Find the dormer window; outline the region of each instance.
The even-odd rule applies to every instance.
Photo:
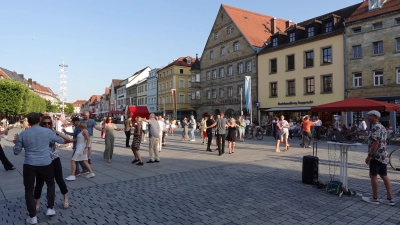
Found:
[[[189,58],[187,58],[187,64],[191,64],[191,59]]]
[[[289,42],[294,42],[295,40],[295,32],[293,32],[289,34]]]
[[[279,46],[278,45],[278,38],[273,38],[272,41],[273,47]]]
[[[369,0],[369,8],[370,12],[372,10],[380,9],[383,6],[386,1],[387,0]]]
[[[308,27],[307,30],[307,37],[313,37],[314,35],[314,27]]]
[[[325,33],[331,32],[333,27],[333,23],[331,21],[326,23],[325,24]]]

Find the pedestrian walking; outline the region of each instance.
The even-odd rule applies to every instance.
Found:
[[[371,125],[372,126],[368,141],[368,155],[365,160],[365,163],[369,165],[369,174],[371,182],[372,192],[372,196],[368,197],[362,197],[362,201],[363,200],[370,203],[377,204],[381,203],[386,204],[393,206],[396,204],[393,200],[391,184],[389,177],[387,175],[387,164],[389,161],[387,150],[387,132],[385,128],[379,121],[381,114],[377,110],[372,110],[367,113],[367,118]],[[387,194],[386,198],[378,199],[378,190],[379,186],[378,179],[377,175],[379,175],[383,181],[386,189]]]
[[[21,132],[16,139],[14,148],[13,149],[15,155],[19,155],[24,148],[25,152],[25,159],[23,167],[23,183],[25,187],[25,199],[29,215],[25,221],[29,224],[37,224],[36,209],[36,205],[34,195],[35,178],[39,176],[43,178],[47,186],[47,208],[46,215],[50,216],[55,215],[54,204],[55,192],[54,169],[49,149],[49,143],[52,142],[64,143],[64,139],[58,136],[51,130],[38,126],[42,116],[38,113],[29,113],[27,116],[31,128]]]
[[[161,131],[162,131],[158,122],[155,118],[155,114],[151,113],[149,117],[150,117],[149,122],[149,134],[150,138],[149,143],[149,156],[150,158],[148,162],[146,163],[149,163],[160,162],[159,153],[159,148],[158,150],[159,144],[159,140],[161,136],[160,135]]]
[[[99,131],[102,131],[102,128],[99,126],[97,124],[93,119],[90,119],[90,113],[87,111],[85,111],[83,120],[80,121],[86,123],[86,129],[88,132],[90,139],[90,141],[88,145],[88,163],[91,164],[92,144],[93,134],[93,129],[95,129]]]
[[[174,133],[177,125],[176,124],[177,122],[175,118],[173,117],[172,116],[171,123],[171,135],[174,136]]]
[[[86,129],[87,126],[85,122],[79,122],[78,126],[81,131],[78,135],[76,139],[77,144],[76,146],[76,150],[73,155],[71,161],[71,175],[70,175],[64,179],[69,181],[73,181],[76,180],[75,172],[76,168],[76,161],[83,161],[85,167],[89,170],[89,174],[85,177],[88,178],[96,177],[92,170],[90,165],[88,162],[88,150],[90,141],[90,137],[88,132]],[[60,135],[62,134],[60,133],[56,133]]]
[[[140,146],[142,138],[141,136],[142,132],[141,123],[142,125],[142,118],[138,116],[135,119],[135,123],[133,127],[134,129],[132,145],[132,151],[134,155],[135,159],[131,162],[134,163],[139,162],[135,165],[140,165],[138,166],[144,165],[139,153]]]
[[[236,140],[236,129],[240,127],[237,123],[236,125],[236,120],[232,117],[227,125],[228,129],[228,132],[226,140],[228,140],[228,144],[229,154],[230,154],[234,153],[234,149]]]
[[[129,144],[130,140],[132,124],[132,119],[130,115],[128,115],[128,117],[124,122],[124,127],[126,139],[126,146],[127,148],[131,146]],[[140,130],[139,132],[141,132]]]
[[[108,117],[106,123],[105,121],[104,128],[106,133],[104,138],[105,140],[105,150],[103,154],[103,158],[106,159],[107,159],[108,163],[110,163],[112,159],[114,147],[114,142],[115,138],[114,134],[114,130],[119,131],[122,129],[117,128],[113,122],[113,118],[111,116],[109,117]]]
[[[142,120],[141,124],[142,140],[144,142],[146,141],[147,133],[147,128],[148,122],[146,118],[141,118]]]
[[[277,124],[277,132],[279,133],[279,137],[276,141],[276,152],[280,152],[279,146],[280,148],[280,142],[282,142],[285,146],[284,151],[290,150],[289,149],[290,146],[288,142],[289,130],[290,126],[288,122],[285,120],[283,115],[281,115],[280,119]]]
[[[205,116],[202,118],[201,125],[201,131],[203,140],[202,144],[205,145],[206,145],[208,141],[208,137],[206,132],[207,128],[206,122],[208,119],[209,118]]]
[[[162,146],[165,146],[166,127],[165,122],[164,124],[164,120],[161,115],[160,117],[159,115],[157,122],[159,123],[160,131],[159,136],[160,136],[159,140],[159,144],[158,151],[161,152],[162,150]]]
[[[213,115],[207,113],[205,114],[208,119],[207,118],[206,125],[206,131],[208,140],[207,144],[207,148],[206,151],[208,151],[212,152],[211,148],[212,140],[213,128],[211,127],[215,122],[213,118]]]
[[[240,124],[238,125],[240,125],[239,130],[239,140],[243,142],[244,140],[244,135],[246,127],[246,124],[244,118],[241,116],[239,116],[239,120]]]

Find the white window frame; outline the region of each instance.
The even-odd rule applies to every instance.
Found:
[[[227,92],[228,97],[232,97],[233,95],[233,87],[229,87],[227,88],[228,94]]]
[[[399,84],[400,84],[400,67],[398,68],[396,68],[396,83]]]
[[[189,58],[187,58],[187,64],[191,64],[191,59]]]
[[[381,70],[375,70],[377,71],[373,71],[373,82],[374,86],[383,86],[383,71]],[[379,81],[377,84],[376,79],[377,78],[378,78],[378,82]],[[376,73],[379,72],[379,74]]]
[[[188,88],[191,88],[191,80],[188,80]]]
[[[379,42],[374,42],[373,45],[373,54],[376,55],[383,54],[383,41],[377,41]],[[378,46],[378,50],[377,48],[378,52],[376,54],[375,52],[375,44],[379,45]],[[382,51],[379,51],[380,50]]]
[[[252,62],[250,61],[248,61],[246,65],[247,69],[247,72],[251,72],[252,70]]]
[[[184,104],[185,102],[185,95],[183,94],[179,94],[179,102],[180,104]]]
[[[207,76],[207,80],[211,80],[211,71],[207,71],[207,75],[205,76]]]
[[[194,91],[192,91],[191,94],[191,99],[194,100],[195,100],[196,96],[196,92]]]
[[[215,55],[214,57],[214,51],[210,51],[210,59],[214,59]]]
[[[395,50],[396,48],[396,52],[400,52],[400,38],[396,38],[396,42],[395,40],[396,45]]]
[[[272,41],[273,47],[279,46],[278,45],[278,38],[276,37],[277,38],[273,38]]]
[[[196,81],[194,82],[201,82],[201,78],[200,74],[196,74]]]
[[[191,81],[194,82],[196,82],[196,75],[192,75],[191,77]]]
[[[217,79],[217,71],[215,68],[212,72],[212,79]]]
[[[214,34],[214,40],[217,40],[219,36],[219,33],[218,32]]]
[[[228,76],[232,76],[233,74],[233,66],[231,65],[229,66],[228,67]]]
[[[227,29],[227,33],[228,35],[232,33],[232,26],[228,26]]]
[[[184,79],[179,79],[179,88],[185,88],[184,85]]]
[[[362,50],[361,45],[357,45],[353,46],[353,58],[362,58]]]
[[[219,96],[222,98],[224,97],[224,88],[222,88],[219,90],[220,92]]]
[[[201,91],[196,91],[196,99],[200,99],[201,97]]]
[[[211,90],[208,90],[207,93],[207,99],[211,99]]]
[[[234,45],[234,52],[240,51],[239,50],[239,42],[235,42]]]
[[[224,56],[225,54],[225,47],[221,47],[221,56]]]
[[[224,78],[225,76],[224,71],[224,67],[223,67],[219,69],[219,72],[220,78]]]
[[[353,87],[362,87],[362,73],[353,73]]]
[[[217,91],[218,90],[214,89],[212,91],[212,98],[215,99],[217,98]]]
[[[241,74],[244,72],[244,68],[242,67],[244,67],[243,63],[239,63],[238,67],[238,71],[240,75]]]

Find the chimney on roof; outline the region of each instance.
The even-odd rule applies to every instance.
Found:
[[[32,79],[30,77],[28,80],[28,84],[31,85],[32,85]]]
[[[276,22],[277,18],[276,17],[272,17],[274,18],[271,18],[270,22],[271,26],[271,34],[277,33],[276,32]]]
[[[32,83],[36,85],[37,84],[36,81],[32,81],[34,82]]]
[[[24,79],[24,74],[18,74],[19,77],[23,79]]]
[[[290,27],[290,26],[294,24],[293,23],[291,20],[287,20],[289,21],[286,21],[286,29]]]

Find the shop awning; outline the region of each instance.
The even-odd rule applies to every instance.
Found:
[[[330,103],[312,107],[312,111],[316,112],[320,111],[321,112],[358,112],[374,110],[381,111],[389,112],[392,111],[400,111],[400,106],[398,105],[393,104],[385,102],[377,101],[369,99],[363,98],[349,98],[351,99],[347,99],[340,101]]]
[[[263,111],[269,112],[278,111],[306,111],[311,109],[311,107],[307,107],[305,106],[303,107],[283,107],[271,108]]]

